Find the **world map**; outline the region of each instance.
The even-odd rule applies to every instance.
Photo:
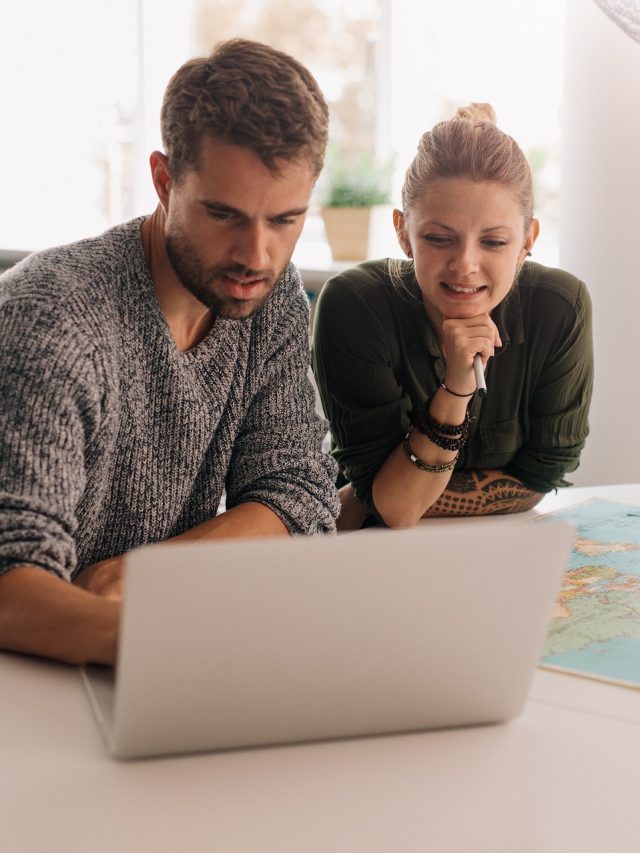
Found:
[[[566,520],[575,526],[576,538],[561,590],[558,597],[543,651],[541,665],[640,688],[640,507],[598,499],[593,500],[544,516],[544,520],[555,518]]]

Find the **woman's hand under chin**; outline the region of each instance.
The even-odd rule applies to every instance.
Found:
[[[440,342],[446,362],[445,385],[454,392],[463,395],[472,393],[476,387],[473,365],[475,355],[480,353],[485,368],[488,360],[495,354],[495,348],[502,345],[497,326],[488,314],[482,314],[475,317],[464,319],[449,318],[443,320],[440,335]]]

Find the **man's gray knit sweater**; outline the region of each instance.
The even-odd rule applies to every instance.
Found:
[[[209,335],[192,350],[179,353],[158,304],[143,251],[140,230],[142,219],[135,219],[97,237],[30,256],[0,278],[0,572],[21,564],[37,565],[68,579],[90,564],[144,544],[167,539],[215,516],[225,487],[227,508],[252,500],[272,508],[293,534],[333,531],[338,508],[332,460],[320,450],[326,424],[314,413],[314,396],[308,378],[308,306],[296,269],[290,265],[259,313],[243,321],[217,318]]]

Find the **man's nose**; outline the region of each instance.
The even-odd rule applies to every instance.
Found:
[[[258,271],[268,269],[270,265],[270,255],[269,236],[266,226],[261,223],[247,225],[237,236],[233,252],[233,262],[252,270]]]

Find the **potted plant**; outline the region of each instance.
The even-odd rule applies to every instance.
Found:
[[[334,260],[350,260],[359,261],[385,253],[390,237],[393,233],[389,186],[392,167],[391,163],[379,167],[369,153],[361,153],[353,156],[339,155],[333,150],[329,157],[327,172],[328,180],[325,198],[321,210],[326,234]],[[379,238],[384,233],[386,238]]]

